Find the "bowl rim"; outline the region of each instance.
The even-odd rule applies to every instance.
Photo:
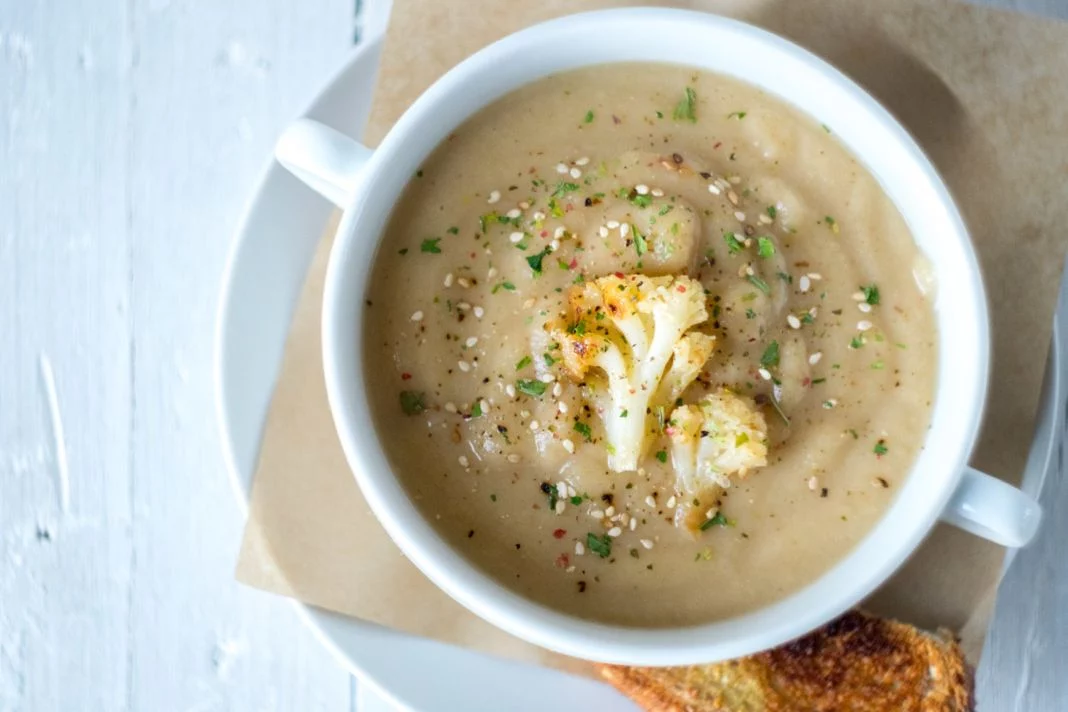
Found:
[[[986,397],[989,368],[989,324],[981,272],[963,220],[936,170],[904,128],[870,95],[823,59],[777,35],[738,21],[701,12],[660,8],[623,8],[570,15],[527,28],[482,49],[449,71],[420,96],[397,122],[368,162],[364,183],[344,213],[328,267],[323,310],[323,357],[330,406],[346,458],[371,508],[397,545],[439,588],[480,617],[517,636],[560,653],[607,662],[656,665],[698,663],[743,656],[793,639],[835,618],[885,581],[908,557],[935,524],[953,492],[976,439]],[[492,92],[492,71],[518,63],[518,56],[554,37],[636,24],[665,23],[757,44],[819,80],[848,100],[899,153],[896,159],[916,174],[940,226],[953,236],[954,257],[960,259],[962,287],[952,303],[964,311],[964,345],[975,361],[948,372],[940,347],[938,396],[932,409],[932,420],[951,406],[942,399],[942,379],[947,375],[963,389],[952,406],[960,422],[951,428],[950,443],[939,445],[937,463],[950,466],[931,475],[936,486],[917,497],[916,470],[932,450],[922,452],[897,498],[862,541],[817,580],[773,604],[729,619],[688,627],[639,629],[587,621],[558,612],[507,589],[446,543],[412,504],[386,459],[360,385],[365,377],[361,347],[349,348],[362,339],[362,299],[369,267],[365,249],[356,243],[357,234],[374,233],[377,249],[389,210],[375,208],[375,202],[408,181],[412,160],[397,160],[435,117],[446,125],[460,90]],[[897,515],[907,491],[913,505],[907,516]],[[863,164],[868,154],[847,141],[847,146]],[[578,67],[612,60],[574,63]],[[512,81],[509,91],[526,82]],[[911,214],[894,200],[903,215]],[[887,532],[888,520],[898,525]]]

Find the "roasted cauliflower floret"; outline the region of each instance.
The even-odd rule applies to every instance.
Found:
[[[715,487],[730,488],[733,479],[744,479],[753,469],[767,465],[767,428],[764,416],[752,400],[724,388],[703,398],[698,404],[679,406],[672,411],[667,430],[672,442],[672,462],[676,475],[678,489],[689,496]]]
[[[687,277],[651,277],[640,274],[607,276],[573,288],[568,297],[568,316],[553,327],[553,336],[562,346],[564,364],[572,379],[589,383],[593,392],[606,392],[608,397],[595,404],[604,424],[607,437],[608,467],[617,472],[636,470],[649,439],[652,406],[666,403],[675,398],[694,380],[713,351],[714,337],[688,331],[708,318],[702,285]],[[602,372],[608,388],[600,387],[591,371]]]

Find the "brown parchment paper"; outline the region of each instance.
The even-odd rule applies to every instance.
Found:
[[[782,34],[830,60],[879,98],[918,139],[948,182],[970,226],[987,279],[994,337],[993,374],[985,426],[972,465],[1017,484],[1027,455],[1049,337],[1058,276],[1068,242],[1064,232],[1068,223],[1068,25],[938,0],[694,0],[669,4],[733,16]],[[333,226],[328,226],[297,309],[265,431],[236,578],[244,583],[384,625],[489,652],[578,670],[583,666],[516,640],[470,614],[434,587],[400,553],[371,514],[344,461],[327,406],[321,366],[319,312],[325,264]],[[488,43],[535,22],[578,11],[639,3],[598,0],[548,0],[521,4],[510,0],[395,0],[366,142],[374,146],[417,95],[454,64]],[[899,573],[872,597],[867,607],[925,627],[947,626],[961,632],[970,657],[977,659],[990,617],[1004,550],[951,527],[940,525]],[[968,354],[944,353],[941,358],[967,358]]]

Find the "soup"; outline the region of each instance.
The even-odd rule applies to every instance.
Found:
[[[928,427],[937,363],[936,332],[924,262],[901,216],[873,178],[825,127],[759,90],[723,76],[671,65],[614,64],[563,73],[526,85],[479,112],[448,137],[415,174],[393,213],[375,259],[366,305],[366,385],[378,432],[397,475],[422,513],[457,550],[506,587],[554,609],[590,620],[634,626],[679,626],[718,620],[765,606],[812,582],[854,547],[881,516],[918,455]]]

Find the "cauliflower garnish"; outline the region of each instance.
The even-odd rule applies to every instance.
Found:
[[[718,392],[707,395],[698,404],[680,406],[672,411],[667,431],[672,441],[672,462],[676,475],[678,488],[687,495],[695,495],[714,487],[729,488],[733,478],[744,479],[752,469],[767,465],[767,427],[765,418],[752,399],[738,395],[722,387]]]
[[[576,381],[586,380],[590,369],[602,370],[607,379],[607,398],[597,405],[607,433],[608,467],[617,472],[636,470],[650,438],[649,415],[653,406],[673,402],[697,376],[714,349],[714,337],[689,330],[707,320],[704,291],[700,283],[685,276],[650,277],[642,274],[618,275],[604,277],[573,288],[568,297],[569,307],[567,321],[556,325],[552,335],[561,345],[565,367]]]

